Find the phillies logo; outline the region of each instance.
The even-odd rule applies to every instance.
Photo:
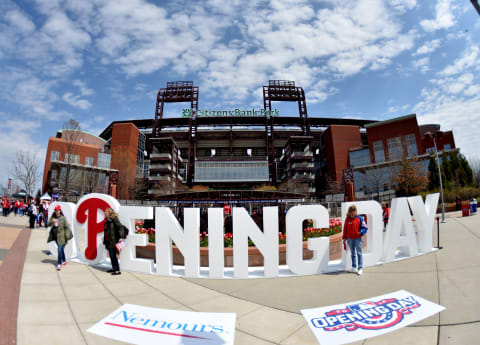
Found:
[[[322,328],[326,331],[336,331],[344,328],[348,331],[354,331],[358,329],[377,330],[388,328],[396,325],[402,321],[405,315],[412,314],[412,310],[421,306],[412,295],[403,299],[399,299],[395,298],[385,299],[375,302],[367,302],[350,305],[343,309],[333,310],[329,312],[325,313],[326,317],[312,319],[311,321],[314,327],[318,328]]]
[[[98,245],[97,240],[97,234],[103,234],[104,230],[104,225],[105,219],[99,220],[99,214],[100,216],[105,213],[106,208],[111,208],[118,212],[119,206],[118,201],[111,197],[106,195],[92,194],[81,199],[77,206],[76,215],[76,219],[79,224],[87,224],[86,241],[87,246],[84,253],[86,260],[96,260],[98,255],[97,249]],[[98,214],[100,210],[102,213]]]

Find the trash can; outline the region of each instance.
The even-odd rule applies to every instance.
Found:
[[[473,214],[477,212],[477,202],[475,198],[473,198],[470,205],[471,209],[471,214]]]
[[[470,203],[468,202],[464,204],[462,204],[462,216],[469,216],[470,207]]]

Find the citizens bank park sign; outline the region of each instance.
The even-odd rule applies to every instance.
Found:
[[[55,202],[50,205],[49,213],[53,214],[54,207],[59,204],[72,229],[74,235],[65,248],[66,259],[91,265],[107,264],[107,252],[103,245],[104,211],[109,206],[119,215],[121,223],[129,228],[126,245],[120,254],[120,265],[122,270],[152,274],[221,279],[226,278],[242,278],[275,277],[318,274],[345,270],[351,266],[351,254],[344,250],[340,260],[329,260],[329,237],[308,238],[308,248],[314,252],[313,259],[303,260],[303,220],[312,219],[314,228],[329,228],[329,212],[323,205],[303,205],[290,208],[286,216],[286,265],[279,266],[279,230],[278,207],[263,207],[263,232],[243,207],[233,207],[233,268],[224,268],[224,216],[222,207],[208,209],[209,268],[200,268],[200,208],[185,208],[183,227],[168,207],[121,206],[117,200],[109,195],[92,193],[85,196],[76,203]],[[344,222],[348,207],[353,204],[357,207],[358,213],[366,215],[368,224],[367,245],[363,253],[363,266],[367,267],[432,252],[432,233],[439,196],[438,192],[427,196],[424,203],[420,196],[397,198],[392,200],[389,222],[384,237],[382,209],[377,201],[342,202],[342,224]],[[148,246],[147,234],[135,234],[135,220],[155,219],[155,251],[156,261],[136,257],[136,247]],[[248,241],[249,237],[264,257],[264,267],[248,267]],[[184,266],[174,266],[172,259],[172,240],[184,257]],[[55,241],[48,244],[51,253],[57,253]],[[79,236],[83,232],[86,244],[80,249]]]

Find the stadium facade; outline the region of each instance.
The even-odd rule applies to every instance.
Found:
[[[158,91],[154,118],[113,121],[99,136],[98,154],[110,154],[110,165],[105,173],[110,180],[102,184],[108,187],[110,193],[120,199],[146,199],[179,204],[270,203],[294,202],[321,197],[331,189],[342,190],[345,181],[354,181],[356,192],[369,193],[368,173],[394,165],[401,159],[403,152],[407,152],[409,156],[427,160],[433,148],[433,142],[426,132],[437,133],[437,149],[442,150],[456,150],[452,132],[441,132],[438,125],[419,126],[415,114],[382,121],[337,118],[309,117],[304,90],[292,81],[272,80],[263,89],[264,109],[206,109],[199,107],[199,88],[190,81],[170,82]],[[57,181],[51,179],[53,169],[60,169],[54,176],[60,176],[65,154],[58,146],[51,143],[62,138],[50,138],[45,167],[43,191],[60,190]],[[273,107],[276,102],[297,102],[298,116],[286,116]],[[163,117],[167,103],[185,103],[189,105],[176,117]],[[88,156],[78,151],[78,170],[85,169]],[[99,160],[90,156],[88,168],[92,169]],[[388,189],[390,182],[386,176],[381,188]],[[53,166],[49,160],[53,154],[57,158]]]

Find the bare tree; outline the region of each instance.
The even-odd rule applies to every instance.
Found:
[[[35,188],[39,182],[41,177],[40,170],[40,159],[34,154],[30,152],[17,152],[16,157],[13,162],[13,175],[23,184],[26,191],[29,196],[32,196]]]
[[[83,182],[81,187],[82,193],[92,193],[95,189],[97,187],[98,183],[99,176],[98,175],[98,171],[94,171],[93,169],[91,170],[84,170],[82,176],[83,174]]]
[[[79,142],[80,136],[80,131],[81,129],[79,123],[75,119],[71,118],[63,124],[62,138],[65,143],[65,156],[63,168],[65,173],[60,175],[60,185],[63,192],[63,197],[65,201],[68,201],[68,197],[72,181],[76,178],[76,174],[74,169],[72,169],[72,165],[79,162],[76,162],[77,145],[75,145]]]
[[[392,184],[396,185],[396,192],[397,196],[406,196],[415,195],[422,191],[426,189],[429,179],[427,173],[420,168],[418,158],[416,157],[409,158],[405,153],[402,159],[399,164],[399,169],[397,174],[392,175]]]
[[[390,182],[393,170],[391,166],[384,166],[382,167],[376,167],[367,171],[367,180],[370,185],[374,186],[374,190],[377,194],[377,200],[381,199],[380,198],[380,192],[384,190],[384,185]]]
[[[148,179],[138,177],[136,178],[135,179],[135,184],[129,188],[130,190],[130,197],[136,200],[144,200],[148,198]]]

